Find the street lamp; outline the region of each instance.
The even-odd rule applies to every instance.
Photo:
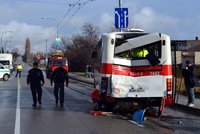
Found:
[[[14,31],[3,31],[1,34],[1,50],[2,48],[1,53],[3,53],[3,43],[2,45],[3,41],[2,43],[3,39],[3,35],[7,33],[12,33]]]
[[[122,2],[122,0],[119,0],[119,8],[121,8]]]
[[[6,46],[8,42],[12,43],[12,41],[11,40],[7,40],[4,44],[5,48],[4,51],[7,52],[5,51],[9,52],[7,49],[9,48],[7,47]]]
[[[58,23],[56,19],[55,18],[43,17],[40,19],[52,20],[56,22],[57,34],[56,38],[57,37],[58,39]]]
[[[4,40],[4,43],[2,40],[2,46],[5,47],[4,51],[6,51],[6,45],[9,41],[11,44],[12,40],[12,37],[10,35],[8,38],[7,36]]]
[[[45,39],[46,44],[46,48],[45,61],[47,66],[47,60],[48,56],[47,49],[48,49],[47,46],[47,41],[49,40]],[[48,33],[35,33],[37,34],[41,34],[46,35]]]

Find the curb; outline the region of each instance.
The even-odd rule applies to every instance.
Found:
[[[177,109],[176,108],[184,112],[185,112],[195,115],[200,116],[200,109],[192,107],[189,107],[185,105],[181,104],[175,103],[173,109]]]
[[[88,79],[77,75],[75,75],[70,73],[68,74],[69,78],[83,82],[91,85],[94,85],[94,82],[89,80],[86,80]]]

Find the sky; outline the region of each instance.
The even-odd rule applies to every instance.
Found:
[[[115,8],[119,7],[119,0],[0,0],[0,36],[2,40],[2,44],[6,50],[11,50],[17,47],[23,55],[26,38],[29,38],[31,43],[31,51],[38,52],[46,52],[46,39],[48,51],[52,42],[56,37],[56,32],[58,29],[58,36],[70,37],[72,34],[81,33],[81,27],[86,23],[91,23],[99,27],[101,33],[109,32],[112,26],[114,27]],[[200,36],[200,15],[199,10],[200,0],[194,0],[191,1],[187,0],[121,0],[122,7],[128,8],[129,12],[128,16],[129,20],[129,28],[138,28],[142,29],[146,32],[160,32],[169,35],[174,40],[193,40],[196,36]],[[42,19],[42,17],[46,17],[46,19]]]

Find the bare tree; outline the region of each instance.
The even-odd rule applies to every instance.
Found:
[[[99,28],[93,24],[89,23],[85,23],[82,27],[82,34],[76,34],[74,35],[70,38],[65,39],[63,42],[65,46],[65,54],[68,58],[69,62],[69,67],[70,71],[84,71],[87,64],[92,64],[93,62],[91,55],[92,51],[95,47],[96,46],[99,39],[99,33],[100,35]]]

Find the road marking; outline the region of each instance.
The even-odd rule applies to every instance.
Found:
[[[19,77],[17,77],[17,84],[18,88],[17,95],[17,102],[16,111],[15,126],[15,130],[14,134],[20,134],[20,88],[21,88],[20,84]]]

